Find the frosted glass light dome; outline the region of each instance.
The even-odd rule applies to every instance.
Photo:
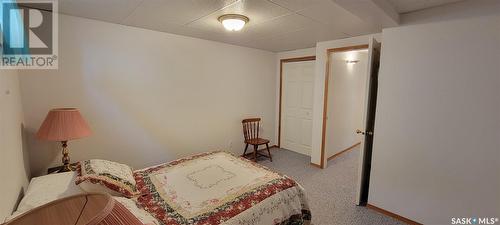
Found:
[[[231,31],[238,31],[242,29],[249,20],[248,17],[242,15],[236,14],[227,14],[219,17],[218,19],[222,24],[226,30]]]

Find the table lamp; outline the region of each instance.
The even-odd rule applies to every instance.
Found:
[[[69,152],[67,148],[67,141],[77,139],[91,135],[91,130],[81,115],[77,108],[57,108],[49,111],[46,117],[38,131],[36,135],[38,139],[44,140],[55,141],[60,141],[62,145],[62,160],[63,166],[60,172],[70,171],[70,161]]]

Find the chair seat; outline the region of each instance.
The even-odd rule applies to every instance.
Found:
[[[250,139],[245,141],[245,143],[253,145],[260,145],[269,143],[270,141],[266,139],[258,138],[254,138],[256,139]]]

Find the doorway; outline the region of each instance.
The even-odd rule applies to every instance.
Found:
[[[361,136],[356,134],[355,129],[362,129],[366,83],[368,59],[368,46],[361,49],[355,49],[347,51],[334,51],[329,54],[329,70],[328,97],[325,142],[325,154],[327,158],[327,162],[344,153],[350,150],[358,150],[361,142]]]
[[[282,148],[306,155],[310,156],[312,143],[312,120],[314,80],[315,64],[315,56],[296,58],[282,59],[280,63],[280,91],[279,114],[278,139],[278,146]]]
[[[327,50],[327,61],[325,79],[325,85],[323,119],[322,141],[321,150],[321,167],[325,168],[327,164],[327,159],[332,159],[350,150],[354,150],[359,151],[358,177],[353,177],[357,182],[355,203],[358,205],[365,205],[368,199],[369,180],[371,165],[371,156],[373,140],[373,131],[375,119],[376,98],[379,60],[380,54],[380,44],[372,38],[368,45],[361,45],[330,49]]]

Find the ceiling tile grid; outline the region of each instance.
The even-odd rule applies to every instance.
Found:
[[[182,35],[277,52],[305,48],[314,47],[316,42],[380,32],[380,27],[365,22],[355,15],[336,4],[334,0],[59,0],[59,9],[60,13],[81,17]],[[457,1],[459,0],[387,0],[400,12],[404,12]],[[249,23],[239,32],[227,32],[218,20],[219,16],[229,13],[242,14],[250,18]]]

